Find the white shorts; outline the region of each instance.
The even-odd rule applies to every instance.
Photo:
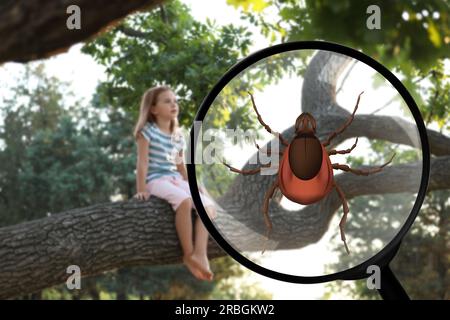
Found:
[[[183,201],[189,198],[191,199],[193,208],[195,208],[195,205],[192,200],[189,185],[190,184],[179,175],[176,176],[163,176],[149,181],[147,185],[147,189],[150,194],[165,200],[169,202],[173,209],[175,211]],[[209,197],[200,192],[200,196],[202,203],[205,208],[209,206],[215,206],[213,200]]]

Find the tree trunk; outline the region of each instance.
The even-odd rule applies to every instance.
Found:
[[[0,298],[11,298],[65,282],[68,276],[65,269],[70,265],[79,265],[83,276],[95,275],[105,271],[129,266],[180,263],[181,251],[174,225],[174,214],[168,203],[152,196],[149,201],[143,202],[134,201],[100,204],[85,208],[72,210],[46,218],[0,229]],[[216,224],[230,243],[239,244],[239,248],[246,251],[260,251],[264,240],[265,228],[261,213],[261,207],[264,194],[276,177],[272,175],[256,175],[248,176],[236,175],[235,180],[222,198],[218,199],[218,216]],[[342,203],[335,191],[320,202],[297,211],[284,210],[275,200],[271,202],[269,210],[275,228],[272,237],[278,249],[300,248],[318,241],[328,229],[329,222]],[[346,112],[336,104],[333,94],[337,77],[343,69],[342,65],[348,63],[345,59],[326,56],[331,53],[321,52],[313,58],[305,75],[303,100],[302,104],[303,110],[315,110],[314,115],[318,121],[318,129],[325,121],[328,127],[338,127],[346,118]],[[380,173],[366,177],[345,173],[334,176],[348,199],[363,195],[417,191],[417,182],[408,178],[421,170],[420,162],[388,166]],[[429,190],[450,189],[450,165],[449,138],[429,130],[431,147],[440,156],[432,159]],[[393,121],[385,130],[371,130],[372,125],[364,127],[355,124],[348,128],[348,136],[364,135],[370,138],[374,135],[385,140],[415,145],[410,139],[393,133],[406,123]],[[223,256],[224,252],[211,239],[209,251],[211,257]],[[377,116],[367,116],[375,129],[377,121],[387,119]],[[289,138],[294,131],[291,127],[282,134]],[[318,81],[327,76],[325,83],[310,84]],[[435,143],[443,143],[448,146],[435,147]],[[325,73],[321,70],[326,67],[332,69]],[[327,133],[319,131],[319,136],[324,137]],[[319,100],[316,108],[310,106]],[[320,112],[322,107],[330,110]],[[252,167],[248,163],[244,168]]]
[[[46,58],[55,54],[67,51],[71,45],[91,38],[119,21],[127,15],[137,10],[152,8],[165,0],[134,0],[130,1],[112,0],[42,0],[38,1],[20,0],[8,0],[0,2],[0,37],[2,41],[0,45],[0,65],[6,61],[27,62],[32,60]],[[66,22],[70,15],[66,11],[70,5],[77,5],[81,10],[81,29],[68,30]]]

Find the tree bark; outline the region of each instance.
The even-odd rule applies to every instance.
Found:
[[[0,37],[2,41],[0,45],[0,65],[6,61],[23,62],[45,58],[67,51],[71,45],[88,39],[117,23],[126,16],[134,11],[151,8],[160,4],[165,0],[133,0],[129,1],[111,0],[42,0],[38,1],[18,0],[8,0],[0,2]],[[78,5],[81,10],[81,30],[68,30],[66,22],[70,15],[66,11],[69,5]]]
[[[102,204],[57,214],[50,217],[0,229],[0,298],[11,298],[65,282],[68,277],[66,270],[69,265],[75,264],[80,267],[83,276],[94,275],[105,271],[130,266],[180,263],[181,251],[174,226],[174,213],[165,201],[152,197],[146,202],[123,202]],[[237,175],[232,185],[218,201],[218,217],[215,223],[230,243],[238,244],[242,251],[261,251],[266,228],[261,213],[264,194],[277,176],[271,175],[257,175],[247,176]],[[322,237],[341,202],[335,191],[318,203],[296,211],[285,210],[275,201],[271,201],[269,210],[274,226],[272,237],[277,249],[287,249],[300,248],[317,241]],[[313,59],[305,75],[302,106],[304,111],[313,110],[320,129],[326,122],[326,127],[337,128],[345,121],[347,114],[335,101],[334,94],[336,80],[347,61],[341,57],[329,57],[329,53],[319,52]],[[363,195],[417,191],[417,182],[409,179],[421,170],[421,162],[387,166],[381,173],[366,177],[356,176],[350,173],[337,174],[335,178],[348,199]],[[362,135],[416,146],[414,139],[401,135],[399,130],[408,124],[393,120],[384,130],[377,130],[377,122],[390,120],[377,116],[366,116],[371,125],[359,125],[358,116],[348,130],[351,136]],[[450,162],[449,139],[435,132],[432,143],[444,143],[448,146],[435,146],[436,157],[431,160],[431,174],[429,190],[450,189]],[[209,249],[210,257],[223,256],[224,252],[211,240]],[[290,128],[283,133],[288,138],[294,129]],[[330,132],[319,131],[319,136],[324,137]],[[247,163],[244,168],[248,169],[254,166]],[[345,139],[339,135],[336,140]]]

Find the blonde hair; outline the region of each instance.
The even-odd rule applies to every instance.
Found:
[[[173,91],[169,87],[165,86],[157,86],[147,90],[143,95],[141,99],[139,115],[137,122],[134,129],[133,134],[136,140],[140,131],[143,128],[147,122],[156,123],[156,117],[150,112],[151,108],[155,106],[157,102],[158,96],[162,93],[166,91]],[[173,134],[178,128],[178,121],[176,118],[173,120],[171,120],[170,127],[170,132]]]

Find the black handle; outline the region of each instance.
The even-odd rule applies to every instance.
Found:
[[[377,290],[381,296],[384,300],[410,300],[408,295],[388,265],[381,269],[380,289]]]

